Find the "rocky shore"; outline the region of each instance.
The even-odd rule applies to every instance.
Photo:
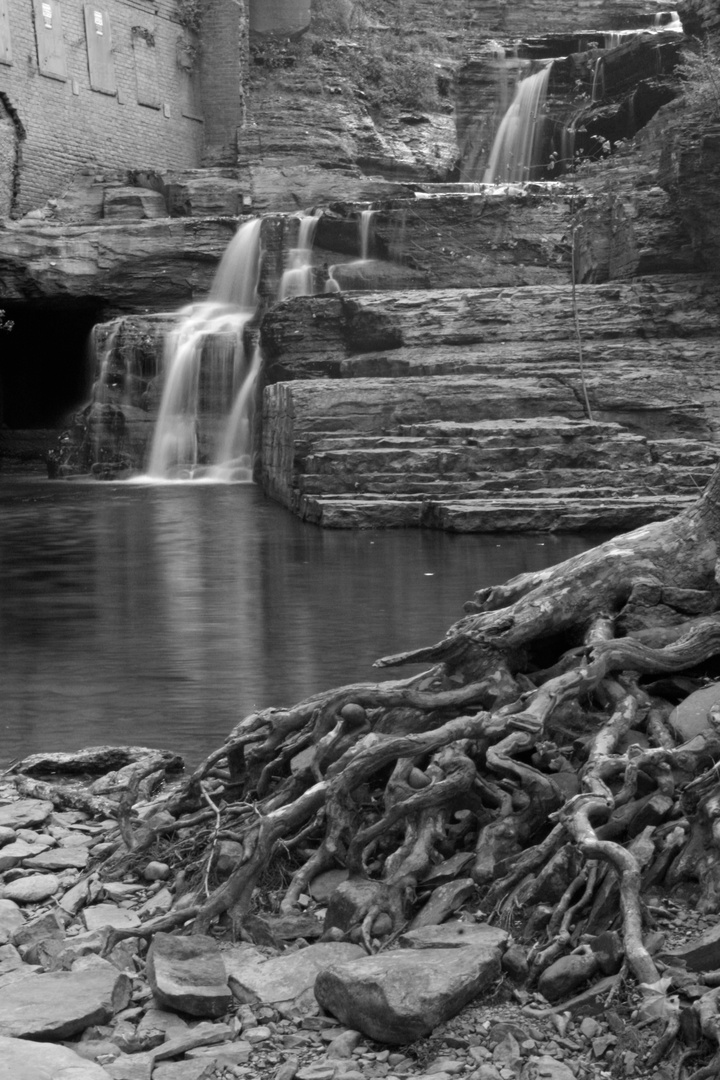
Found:
[[[237,941],[225,919],[208,934],[143,934],[143,927],[181,905],[187,875],[146,852],[118,874],[123,801],[132,796],[140,774],[156,777],[165,768],[171,789],[179,762],[174,756],[140,748],[94,748],[76,754],[35,757],[5,775],[0,794],[0,1076],[12,1080],[273,1080],[403,1080],[408,1077],[432,1080],[588,1080],[601,1077],[671,1079],[675,1074],[655,1053],[664,1016],[624,982],[623,944],[615,930],[584,937],[580,946],[544,971],[538,985],[528,986],[530,943],[513,937],[513,927],[491,926],[479,908],[472,878],[456,878],[461,852],[433,868],[420,884],[427,901],[406,928],[370,956],[347,928],[355,911],[350,897],[368,882],[351,882],[343,869],[325,871],[312,879],[293,916],[267,915],[279,882],[268,881]],[[720,980],[720,938],[715,917],[696,913],[688,890],[672,899],[647,896],[648,946],[665,972],[658,1000],[673,979],[683,996],[683,1034],[691,1052],[704,1042],[689,1005]],[[212,873],[222,880],[238,857],[234,840],[219,840]],[[152,829],[162,828],[158,798],[147,788],[135,811]],[[176,846],[191,844],[185,832]]]

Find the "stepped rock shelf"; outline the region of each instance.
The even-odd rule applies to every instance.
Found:
[[[266,491],[305,519],[327,527],[427,527],[463,531],[620,529],[669,516],[698,495],[720,454],[714,442],[720,421],[720,387],[717,383],[720,281],[691,275],[670,275],[576,288],[576,302],[592,421],[585,416],[571,285],[361,294],[296,298],[272,309],[262,322],[268,384],[263,399],[262,483]]]

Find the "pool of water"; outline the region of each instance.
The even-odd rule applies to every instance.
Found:
[[[153,486],[12,478],[0,482],[0,765],[34,752],[126,743],[168,748],[182,754],[191,766],[219,745],[238,720],[257,707],[289,705],[317,691],[353,682],[402,677],[420,668],[375,671],[371,663],[380,656],[435,642],[462,613],[462,604],[481,586],[502,582],[517,573],[550,565],[588,548],[599,538],[581,537],[456,535],[429,531],[327,531],[302,524],[251,485],[168,484]]]

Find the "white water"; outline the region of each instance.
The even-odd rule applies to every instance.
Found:
[[[318,221],[318,215],[301,215],[299,227],[297,247],[290,249],[287,258],[287,265],[280,282],[278,298],[281,301],[289,297],[307,295],[311,295],[314,291],[313,271],[311,257],[313,243]]]
[[[345,263],[328,266],[328,276],[324,286],[324,293],[340,293],[343,287],[337,279],[338,272],[342,278],[343,271],[349,271],[351,284],[345,284],[346,288],[350,287],[354,290],[371,287],[371,283],[366,281],[363,269],[369,266],[373,261],[369,256],[372,237],[372,223],[377,211],[372,209],[365,209],[360,212],[358,223],[358,244],[361,258]]]
[[[151,479],[200,478],[250,481],[252,469],[251,422],[253,391],[260,365],[258,356],[247,359],[244,344],[244,331],[257,309],[257,283],[260,260],[260,219],[254,219],[241,226],[223,255],[207,301],[183,309],[180,324],[166,338],[164,363],[165,383],[146,474]]]
[[[551,60],[544,68],[524,79],[517,85],[513,99],[500,125],[494,141],[484,179],[485,183],[517,182],[532,179],[533,169],[540,163],[538,157],[541,146],[538,121],[543,112],[552,65]]]

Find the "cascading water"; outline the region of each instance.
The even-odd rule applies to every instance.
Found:
[[[252,451],[250,426],[253,391],[260,365],[258,353],[247,359],[243,332],[257,310],[257,285],[260,261],[260,219],[254,219],[241,226],[223,256],[206,302],[190,306],[180,313],[183,321],[166,338],[164,367],[165,384],[146,475],[154,479],[203,477],[224,480],[251,480]],[[200,429],[200,417],[211,432],[207,448],[201,441],[207,437]]]
[[[551,61],[540,70],[522,80],[516,88],[514,97],[500,125],[494,141],[488,165],[484,175],[484,183],[518,182],[533,179],[533,172],[540,163],[539,158],[542,143],[541,126],[538,122],[544,108],[552,65]]]
[[[297,246],[288,252],[287,265],[281,279],[278,298],[280,301],[293,296],[312,295],[314,288],[313,271],[311,257],[313,243],[318,221],[318,214],[301,215],[298,236]]]
[[[367,207],[361,211],[358,221],[358,244],[360,252],[360,258],[346,263],[331,265],[328,269],[328,277],[324,286],[324,293],[336,293],[342,291],[343,286],[338,280],[338,276],[346,278],[345,288],[359,289],[368,287],[365,281],[363,271],[372,261],[369,256],[372,238],[372,224],[377,211]]]

